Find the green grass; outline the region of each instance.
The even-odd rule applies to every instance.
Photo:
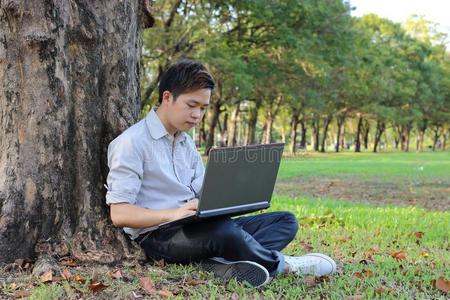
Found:
[[[376,207],[365,204],[358,204],[330,199],[318,199],[310,198],[294,199],[277,195],[273,200],[271,211],[287,210],[295,213],[299,221],[300,229],[296,238],[285,250],[285,254],[300,255],[309,252],[319,252],[328,254],[338,261],[339,273],[324,280],[317,279],[314,286],[308,287],[304,278],[292,275],[276,277],[269,285],[259,290],[232,281],[224,284],[210,275],[200,271],[193,265],[185,266],[169,265],[162,269],[154,266],[134,267],[121,269],[130,274],[131,280],[127,282],[111,278],[104,273],[98,278],[109,287],[95,294],[95,299],[122,298],[132,297],[132,293],[143,294],[139,284],[139,276],[149,276],[154,281],[156,288],[154,296],[158,296],[157,291],[168,290],[174,294],[172,298],[209,299],[277,299],[283,298],[290,299],[344,299],[349,296],[362,295],[364,299],[446,299],[445,295],[432,286],[431,282],[441,276],[450,279],[450,246],[449,242],[450,220],[450,212],[431,212],[413,207],[401,208],[392,206],[386,207]],[[39,285],[33,290],[31,299],[53,299],[74,298],[76,294],[88,297],[93,294],[87,289],[87,283],[79,284],[72,282],[70,290],[62,287],[68,284]],[[397,251],[405,251],[406,259],[398,261],[389,255]],[[195,278],[201,283],[192,287],[186,283]],[[414,234],[423,231],[423,237],[418,240]],[[362,278],[357,277],[358,272],[367,276]],[[85,278],[89,278],[89,274],[82,274]],[[381,288],[382,292],[374,292]]]
[[[384,153],[380,154],[366,153],[347,153],[329,154],[315,154],[311,156],[303,156],[289,159],[284,159],[281,164],[278,179],[284,179],[294,177],[322,176],[333,177],[353,176],[367,179],[372,178],[389,180],[400,177],[412,179],[437,179],[450,181],[450,152],[428,153]]]
[[[18,284],[31,292],[31,299],[134,299],[135,295],[153,298],[161,297],[160,291],[170,291],[175,299],[345,299],[350,296],[360,295],[364,299],[448,299],[449,295],[439,291],[431,282],[441,276],[450,280],[450,211],[430,211],[412,206],[402,207],[340,201],[336,199],[274,195],[270,211],[291,211],[297,216],[300,229],[294,241],[283,252],[287,254],[300,255],[311,252],[326,253],[337,260],[339,273],[327,278],[307,278],[291,275],[276,276],[270,284],[259,290],[232,281],[226,284],[201,271],[194,265],[169,265],[161,267],[151,265],[125,264],[109,268],[119,268],[128,274],[128,279],[112,279],[104,270],[97,278],[108,287],[94,294],[88,289],[88,281],[81,283],[73,281],[39,285],[39,280],[24,276]],[[284,179],[299,177],[331,178],[338,177],[374,179],[400,183],[411,180],[450,183],[450,153],[403,153],[363,154],[342,153],[299,157],[283,161],[279,176]],[[150,277],[155,284],[155,291],[150,295],[146,294],[140,286],[139,279],[144,276]],[[87,279],[92,277],[92,265],[79,268],[72,268],[71,272]],[[6,284],[0,287],[0,296],[14,297],[15,289]],[[406,258],[398,260],[390,255],[401,250]],[[189,284],[194,278],[197,284]]]

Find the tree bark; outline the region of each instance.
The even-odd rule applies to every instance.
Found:
[[[237,122],[240,110],[240,103],[237,103],[233,109],[230,120],[229,124],[228,133],[228,141],[227,146],[230,147],[234,147],[236,144],[236,134]]]
[[[144,27],[153,25],[145,1],[104,1],[101,6],[88,1],[2,1],[0,11],[0,156],[0,262],[9,262],[19,258],[33,258],[42,251],[68,255],[69,242],[71,254],[81,260],[91,260],[110,262],[121,259],[129,245],[119,232],[111,226],[108,210],[104,198],[105,191],[103,187],[107,173],[106,151],[108,143],[121,132],[137,120],[139,113],[139,61],[141,41],[140,33]]]
[[[313,147],[314,151],[319,151],[319,146],[320,128],[319,119],[315,114],[312,119],[312,123],[313,135],[312,134],[313,142]]]
[[[434,132],[433,139],[433,143],[432,150],[435,151],[436,151],[438,142],[441,135],[439,131],[440,131],[440,126],[436,125],[433,128],[433,134]]]
[[[215,129],[218,123],[221,110],[221,103],[220,99],[218,99],[212,103],[213,110],[212,111],[212,115],[209,126],[209,130],[207,136],[205,150],[204,154],[207,155],[209,152],[210,148],[214,145]]]
[[[379,120],[377,120],[376,130],[375,134],[373,151],[375,154],[378,150],[378,146],[381,140],[382,135],[385,129],[385,123]]]
[[[336,152],[339,152],[340,148],[341,140],[341,136],[343,133],[343,126],[345,122],[345,115],[340,115],[342,116],[338,116],[336,121],[337,123],[337,129],[336,133],[337,133],[335,149]]]
[[[299,116],[295,114],[293,116],[292,114],[290,125],[291,123],[291,153],[294,154],[296,153],[297,135],[298,135],[297,131],[299,120],[298,121]]]
[[[302,117],[299,122],[301,126],[301,136],[300,145],[300,149],[306,150],[306,138],[307,128],[305,122],[305,121]]]
[[[422,120],[418,126],[418,133],[416,141],[416,151],[422,151],[423,149],[423,144],[425,133],[427,128],[428,122],[425,118],[424,120]]]
[[[364,146],[365,150],[369,149],[368,148],[369,141],[370,125],[367,119],[366,121],[365,119],[364,124],[363,136]]]
[[[324,125],[322,138],[321,143],[320,152],[325,152],[325,148],[327,137],[329,124],[330,124],[332,119],[332,115],[330,114],[326,116],[324,120]]]
[[[245,144],[247,145],[251,145],[255,143],[255,136],[258,113],[260,107],[262,103],[262,101],[259,97],[255,102],[255,106],[254,107],[249,109],[249,117]]]
[[[362,129],[363,117],[361,113],[359,113],[357,114],[358,118],[357,132],[355,138],[355,152],[361,152],[361,135]]]

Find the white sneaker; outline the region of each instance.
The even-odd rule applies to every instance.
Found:
[[[285,256],[285,262],[289,268],[289,272],[297,273],[295,274],[300,275],[309,275],[320,276],[329,275],[336,272],[336,264],[333,259],[323,254],[317,253],[312,253],[301,256]]]
[[[214,273],[214,275],[220,278],[227,280],[234,278],[239,282],[247,282],[256,288],[262,286],[266,284],[270,281],[269,273],[266,268],[259,264],[255,262],[249,261],[229,261],[223,258],[218,257],[214,257],[202,261],[200,265],[205,271]]]

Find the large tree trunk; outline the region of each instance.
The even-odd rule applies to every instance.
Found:
[[[441,135],[440,130],[441,126],[437,125],[436,124],[433,128],[433,143],[432,150],[435,152],[438,147],[438,143]]]
[[[325,152],[325,147],[328,133],[328,129],[329,125],[330,124],[332,119],[332,115],[330,114],[326,116],[324,120],[324,125],[323,132],[320,149],[320,152]]]
[[[236,136],[237,122],[240,110],[240,103],[237,103],[233,109],[230,120],[228,128],[228,141],[227,146],[232,147],[234,147],[236,144]]]
[[[335,151],[338,152],[339,152],[340,148],[343,131],[343,126],[345,122],[345,118],[346,118],[345,114],[338,116],[336,122],[337,120],[337,134],[335,147]]]
[[[385,129],[385,124],[383,121],[377,120],[375,135],[374,142],[373,152],[376,153],[377,151],[378,146],[381,140],[382,135]]]
[[[320,124],[320,122],[318,116],[314,115],[312,119],[312,128],[313,132],[312,136],[313,140],[313,149],[318,152],[319,150]]]
[[[301,136],[300,145],[300,149],[305,150],[306,150],[306,144],[307,146],[306,139],[307,128],[306,125],[305,121],[302,117],[299,122],[301,126]]]
[[[255,136],[258,113],[260,107],[262,103],[262,101],[260,98],[255,101],[255,106],[249,109],[249,115],[247,131],[245,144],[247,145],[251,145],[255,143]]]
[[[365,150],[367,150],[369,146],[369,144],[370,125],[368,120],[366,120],[364,121],[363,132],[363,138],[364,146]]]
[[[299,121],[299,117],[298,114],[293,114],[291,118],[291,123],[290,121],[291,127],[291,153],[294,154],[296,153],[297,136],[298,134],[297,130]]]
[[[422,120],[418,126],[418,133],[416,141],[416,151],[422,151],[423,149],[423,144],[425,133],[427,128],[428,122],[425,118],[424,120]]]
[[[120,259],[128,247],[126,241],[110,224],[108,210],[105,204],[103,183],[107,174],[106,149],[109,142],[122,131],[137,120],[139,112],[139,62],[141,39],[142,21],[146,22],[145,26],[151,26],[152,20],[143,2],[114,0],[98,4],[88,1],[1,1],[0,13],[0,219],[0,262],[8,262],[18,258],[34,258],[36,248],[63,255],[68,254],[70,242],[72,255],[82,260],[94,260],[109,262]]]
[[[355,152],[360,152],[361,150],[361,135],[362,129],[363,117],[361,113],[358,113],[357,116],[358,116],[358,120],[357,131],[355,137]]]
[[[209,131],[207,135],[206,144],[204,153],[206,156],[213,145],[214,145],[215,129],[218,123],[220,114],[221,112],[221,103],[220,99],[217,99],[216,101],[212,103],[212,108],[213,108],[212,112],[212,116],[210,120],[209,129]]]

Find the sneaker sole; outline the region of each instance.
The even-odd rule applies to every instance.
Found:
[[[254,262],[248,261],[239,261],[227,262],[217,261],[213,259],[207,259],[201,263],[201,266],[205,271],[214,273],[215,276],[228,280],[235,278],[239,282],[247,282],[255,288],[260,287],[268,283],[270,279],[268,271],[262,266]]]

